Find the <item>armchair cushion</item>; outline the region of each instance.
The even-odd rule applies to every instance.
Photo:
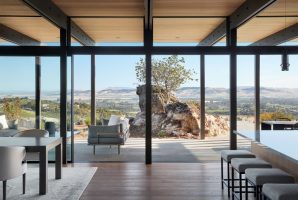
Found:
[[[120,121],[121,126],[122,124],[123,133],[126,133],[128,131],[129,127],[129,119],[127,118],[122,119]]]
[[[118,124],[119,125],[105,126],[89,126],[89,134],[88,136],[92,138],[96,138],[100,135],[102,137],[107,137],[111,136],[115,137],[115,135],[119,135],[120,133],[120,125]]]
[[[0,118],[0,124],[2,125],[2,129],[8,129],[9,127],[7,123],[7,121],[5,115],[1,115]]]
[[[111,115],[111,117],[110,117],[108,125],[111,126],[112,125],[116,125],[120,123],[120,117],[116,115]]]

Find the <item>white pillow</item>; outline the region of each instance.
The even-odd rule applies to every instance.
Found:
[[[116,125],[120,123],[120,117],[116,115],[111,115],[111,116],[108,123],[109,126],[114,125]]]
[[[2,126],[3,129],[8,129],[9,127],[7,123],[7,121],[5,115],[1,115],[0,118],[0,122]]]
[[[125,132],[128,130],[129,126],[129,119],[127,118],[122,119],[120,120],[120,124],[122,124],[123,130]]]

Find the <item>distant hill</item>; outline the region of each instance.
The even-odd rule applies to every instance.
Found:
[[[266,98],[283,98],[294,99],[298,99],[298,88],[272,88],[262,87],[260,88],[261,92],[261,97]],[[207,87],[206,89],[205,87],[205,92],[206,98],[229,98],[229,89],[225,88],[211,88]],[[176,93],[178,97],[188,98],[192,98],[195,96],[200,95],[200,88],[198,87],[187,87],[179,89]],[[237,94],[238,94],[238,98],[254,98],[254,91],[255,93],[254,87],[238,87]]]
[[[96,98],[105,99],[137,99],[136,90],[135,88],[121,87],[110,87],[96,92]],[[298,88],[273,88],[261,87],[261,97],[270,98],[279,98],[298,99]],[[184,87],[179,89],[175,93],[178,98],[189,99],[200,98],[200,87]],[[229,89],[225,88],[214,88],[208,87],[204,89],[206,93],[206,98],[218,99],[219,98],[229,98]],[[238,98],[254,98],[254,87],[238,87]],[[86,100],[90,98],[91,90],[77,90],[73,93],[76,99]],[[34,93],[24,92],[10,92],[9,94],[5,94],[5,92],[0,92],[0,98],[8,95],[11,96],[17,96],[22,97],[26,96],[31,98],[34,97]],[[59,92],[55,91],[50,92],[42,92],[42,99],[59,99]],[[68,92],[69,96],[70,94],[69,90]]]

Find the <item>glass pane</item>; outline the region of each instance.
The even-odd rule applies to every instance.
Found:
[[[200,142],[198,139],[201,133],[200,128],[200,81],[200,56],[190,56],[186,55],[180,56],[173,55],[157,56],[158,55],[152,57],[152,120],[153,154],[153,162],[187,162],[192,163],[199,162],[201,159],[202,149],[198,148]]]
[[[49,137],[60,137],[60,57],[41,57],[41,129],[46,129],[49,133]],[[49,160],[55,160],[55,150],[50,150],[49,155]]]
[[[254,117],[255,109],[255,78],[254,74],[255,70],[254,71],[255,65],[255,57],[251,55],[242,55],[237,57],[237,130],[241,132],[242,131],[255,131],[255,115]],[[250,140],[237,135],[237,149],[246,149],[250,148]]]
[[[293,129],[292,125],[286,126],[282,122],[278,125],[273,125],[269,121],[295,121],[297,118],[297,88],[298,80],[296,76],[298,72],[297,63],[297,56],[290,56],[290,64],[289,71],[281,71],[281,56],[261,56],[261,89],[260,93],[261,97],[261,113],[262,129],[276,129],[280,130],[289,129]]]
[[[35,128],[35,57],[0,57],[0,63],[1,75],[0,83],[1,87],[0,92],[0,116],[1,114],[5,115],[6,120],[7,124],[5,124],[7,129],[16,129],[23,130]],[[13,134],[17,133],[12,131],[11,133]]]
[[[217,152],[218,154],[221,149],[229,148],[229,143],[230,119],[229,113],[230,107],[230,97],[229,93],[230,87],[229,88],[230,78],[230,71],[229,56],[220,56],[218,55],[214,56],[206,56],[205,83],[205,98],[206,120],[205,122],[206,126],[206,135],[209,136],[209,140],[216,141],[216,145],[212,148],[219,150]]]
[[[100,145],[96,145],[95,156],[91,156],[93,151],[92,146],[86,147],[89,155],[84,158],[94,161],[117,161],[144,162],[145,148],[145,138],[144,140],[145,130],[144,113],[140,108],[139,97],[137,93],[140,89],[138,85],[135,68],[140,59],[144,59],[144,56],[118,56],[96,56],[96,123],[99,129],[102,129],[102,125],[116,125],[113,127],[109,126],[108,129],[111,133],[107,138],[100,137]],[[118,155],[118,148],[120,148],[120,155]],[[96,133],[100,135],[100,130]],[[97,136],[95,141],[98,141]],[[120,122],[122,128],[120,128]]]
[[[254,56],[237,56],[237,129],[238,131],[245,130],[251,130],[251,131],[255,130],[255,120],[254,116],[255,108],[255,90],[254,67],[255,65],[254,60]]]
[[[54,134],[58,134],[60,130],[60,59],[57,57],[42,57],[41,60],[41,128],[46,128],[46,124],[53,124],[55,128],[55,133],[50,131],[50,136],[54,136]]]
[[[83,56],[76,55],[74,58],[74,143],[75,147],[74,148],[74,158],[75,162],[91,161],[87,159],[92,155],[92,150],[87,146],[88,132],[88,126],[91,125],[91,56]]]

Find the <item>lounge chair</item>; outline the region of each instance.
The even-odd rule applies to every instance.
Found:
[[[105,125],[89,126],[88,143],[89,145],[93,145],[93,153],[95,156],[95,146],[98,145],[117,145],[118,147],[118,156],[120,153],[120,145],[124,145],[129,136],[129,120],[126,118],[122,119],[118,116],[112,115],[107,125]]]

